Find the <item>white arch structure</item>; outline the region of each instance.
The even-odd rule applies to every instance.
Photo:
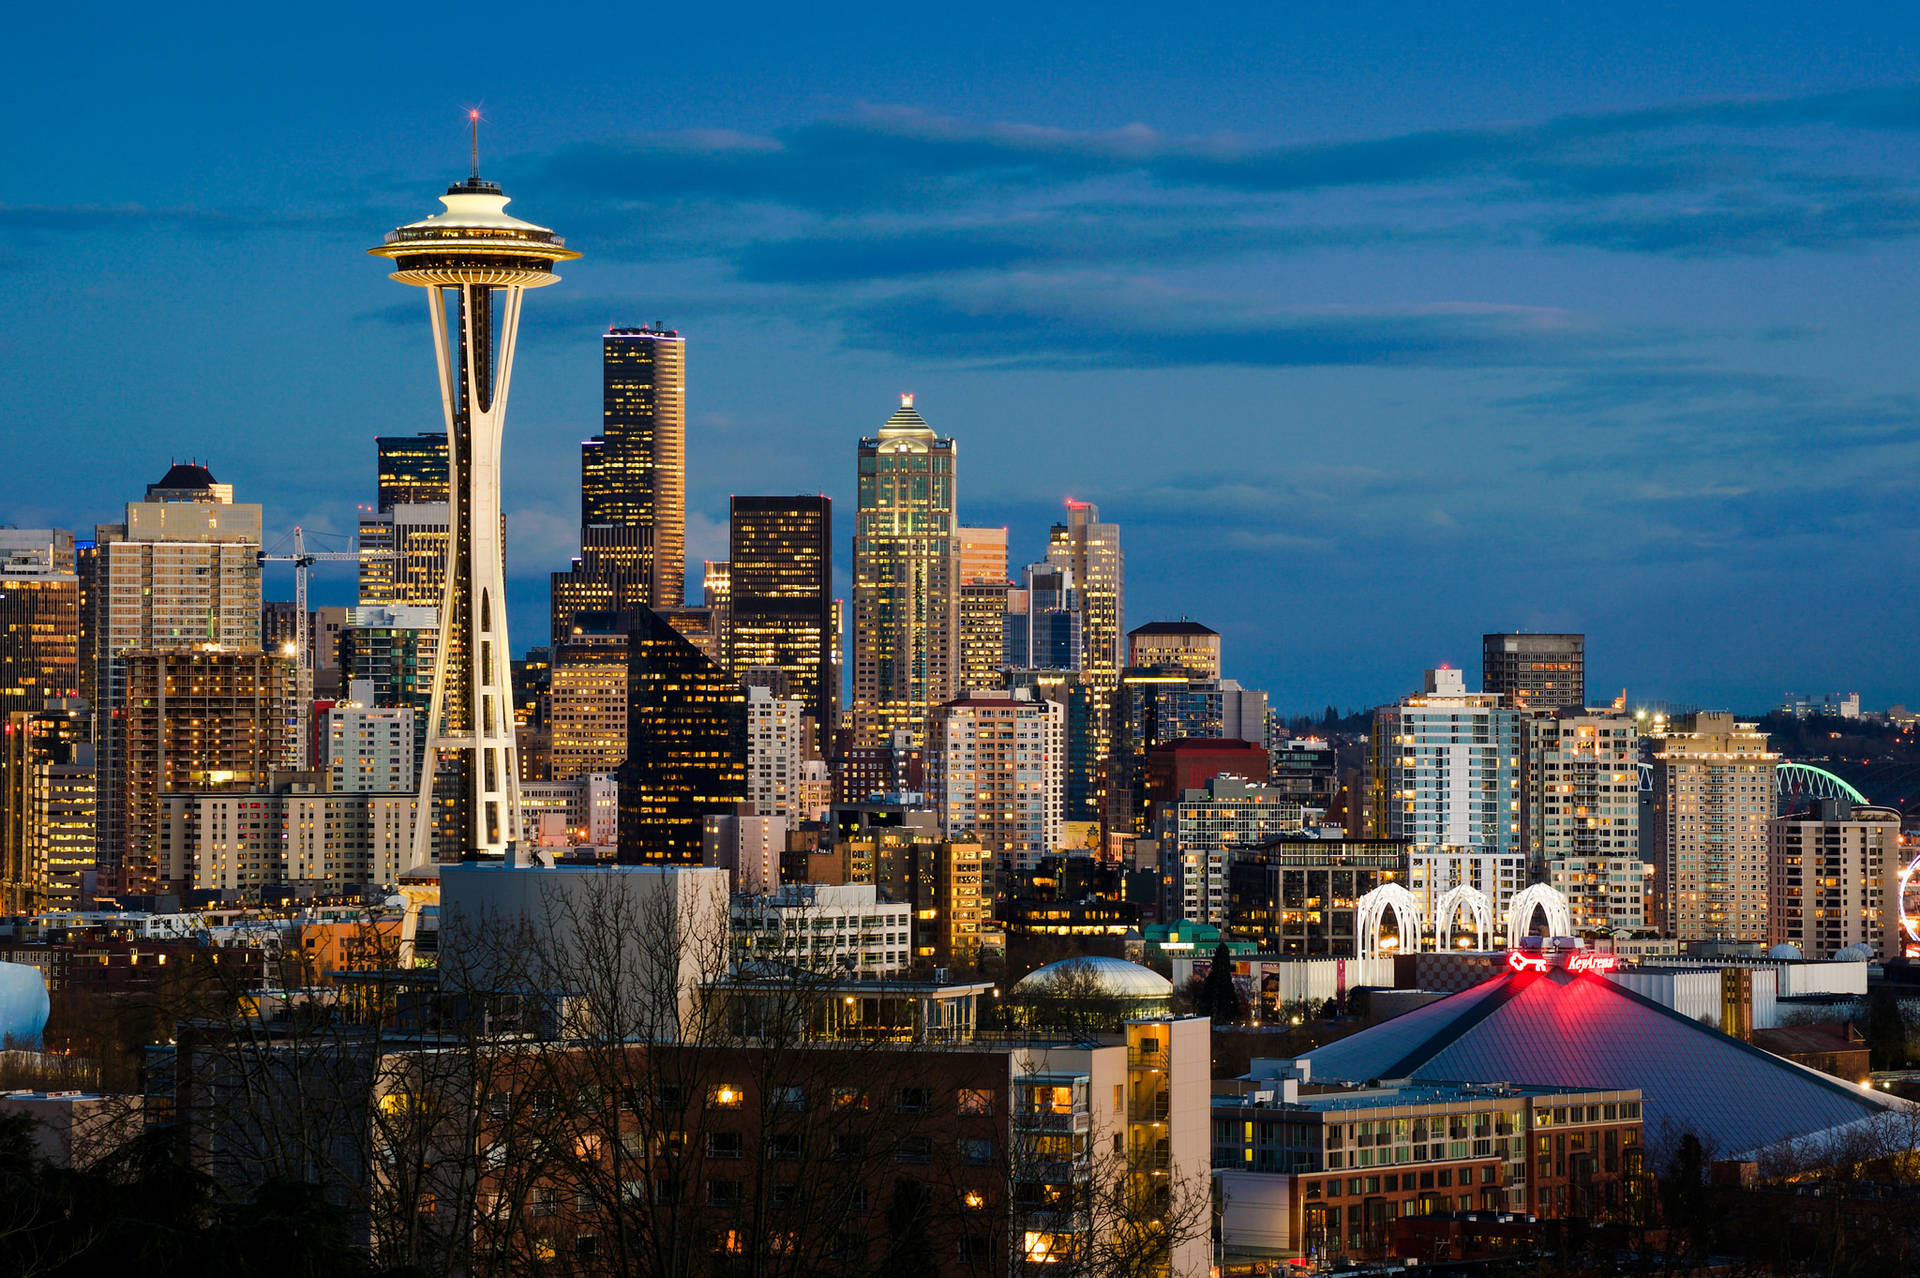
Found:
[[[1507,919],[1507,944],[1517,946],[1524,935],[1536,907],[1545,911],[1549,936],[1572,936],[1573,926],[1570,911],[1565,898],[1558,890],[1545,883],[1536,883],[1514,894]]]
[[[1356,947],[1361,958],[1382,956],[1381,927],[1388,912],[1394,915],[1399,935],[1399,949],[1383,951],[1389,953],[1417,950],[1424,932],[1424,912],[1417,897],[1401,884],[1388,882],[1364,894],[1356,904]]]
[[[1463,908],[1469,913],[1475,938],[1475,948],[1483,952],[1492,948],[1494,933],[1492,917],[1493,909],[1491,901],[1483,891],[1468,884],[1458,884],[1443,894],[1435,905],[1433,921],[1435,949],[1444,951],[1452,948],[1456,917]]]

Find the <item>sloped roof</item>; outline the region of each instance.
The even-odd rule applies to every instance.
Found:
[[[175,462],[160,481],[151,486],[158,489],[206,489],[212,487],[216,482],[209,469],[201,464]]]
[[[1204,636],[1217,635],[1218,632],[1198,622],[1184,619],[1176,621],[1164,621],[1150,622],[1134,628],[1128,632],[1129,636],[1138,635],[1181,635]]]
[[[1722,1158],[1833,1129],[1884,1112],[1886,1100],[1795,1064],[1698,1023],[1600,976],[1556,970],[1507,974],[1309,1053],[1313,1079],[1360,1081],[1377,1078],[1536,1084],[1614,1089],[1637,1088],[1643,1093],[1643,1122],[1650,1139],[1691,1130]]]

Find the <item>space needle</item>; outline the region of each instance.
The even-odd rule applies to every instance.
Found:
[[[505,213],[508,196],[478,173],[477,111],[473,111],[473,168],[440,198],[445,210],[397,228],[369,252],[395,263],[390,279],[425,288],[449,445],[449,532],[440,628],[410,864],[420,868],[434,860],[432,837],[437,817],[463,858],[508,856],[522,828],[504,583],[500,481],[501,442],[523,292],[555,282],[554,264],[581,256],[552,231]]]

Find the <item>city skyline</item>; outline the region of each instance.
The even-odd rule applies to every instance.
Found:
[[[511,623],[522,647],[542,632],[544,583],[577,545],[577,445],[597,429],[597,343],[607,326],[666,322],[688,334],[688,559],[724,558],[726,495],[824,492],[852,510],[851,450],[906,389],[968,453],[963,524],[1009,527],[1012,560],[1037,560],[1066,497],[1095,502],[1128,536],[1128,625],[1189,614],[1224,633],[1235,677],[1290,711],[1391,701],[1442,660],[1471,669],[1481,633],[1520,628],[1590,635],[1590,690],[1760,711],[1788,692],[1862,691],[1869,706],[1920,699],[1901,659],[1914,605],[1846,606],[1848,571],[1867,557],[1897,582],[1918,553],[1899,475],[1915,459],[1913,389],[1899,346],[1920,321],[1905,293],[1915,202],[1905,183],[1920,97],[1904,77],[1911,19],[1874,15],[1872,49],[1847,15],[1814,24],[1779,9],[1697,53],[1684,26],[1649,44],[1650,11],[1623,11],[1617,33],[1519,23],[1512,48],[1477,52],[1476,77],[1437,69],[1470,33],[1422,29],[1434,66],[1377,29],[1363,59],[1341,17],[1178,33],[1138,74],[1180,80],[1184,94],[1121,97],[1098,76],[1124,63],[1127,18],[1071,44],[1081,59],[1048,87],[1020,83],[1042,55],[1013,51],[983,84],[959,73],[973,34],[936,53],[879,25],[807,96],[727,95],[765,56],[723,70],[709,54],[671,71],[641,117],[630,95],[588,104],[580,90],[614,82],[605,54],[583,49],[570,70],[471,87],[444,78],[347,104],[330,120],[210,118],[136,66],[133,23],[98,50],[98,66],[153,100],[150,124],[108,130],[57,76],[64,45],[5,92],[61,103],[44,135],[12,140],[16,189],[0,212],[0,292],[40,318],[0,348],[0,368],[21,391],[7,431],[22,453],[4,520],[87,532],[175,457],[197,456],[266,512],[269,543],[295,524],[347,534],[373,486],[367,437],[433,429],[432,387],[404,341],[418,315],[353,270],[360,237],[412,215],[418,191],[460,171],[460,95],[485,99],[485,165],[593,252],[572,296],[529,319],[507,465]],[[270,242],[275,285],[298,280],[319,338],[268,341],[290,319],[248,252]],[[254,85],[259,70],[206,64],[170,34],[145,33],[221,94]],[[347,573],[320,571],[316,601],[351,598]],[[365,372],[349,386],[319,379],[344,361]],[[850,600],[843,530],[835,594]]]

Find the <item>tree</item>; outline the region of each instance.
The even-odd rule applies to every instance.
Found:
[[[1229,1024],[1244,1019],[1246,1008],[1234,981],[1231,954],[1224,939],[1217,947],[1209,970],[1201,985],[1196,1001],[1198,1013],[1211,1017],[1216,1024]]]
[[[1907,1026],[1899,998],[1893,987],[1883,984],[1871,989],[1867,1001],[1867,1019],[1865,1035],[1869,1049],[1871,1068],[1879,1070],[1896,1070],[1905,1068],[1909,1060]]]

